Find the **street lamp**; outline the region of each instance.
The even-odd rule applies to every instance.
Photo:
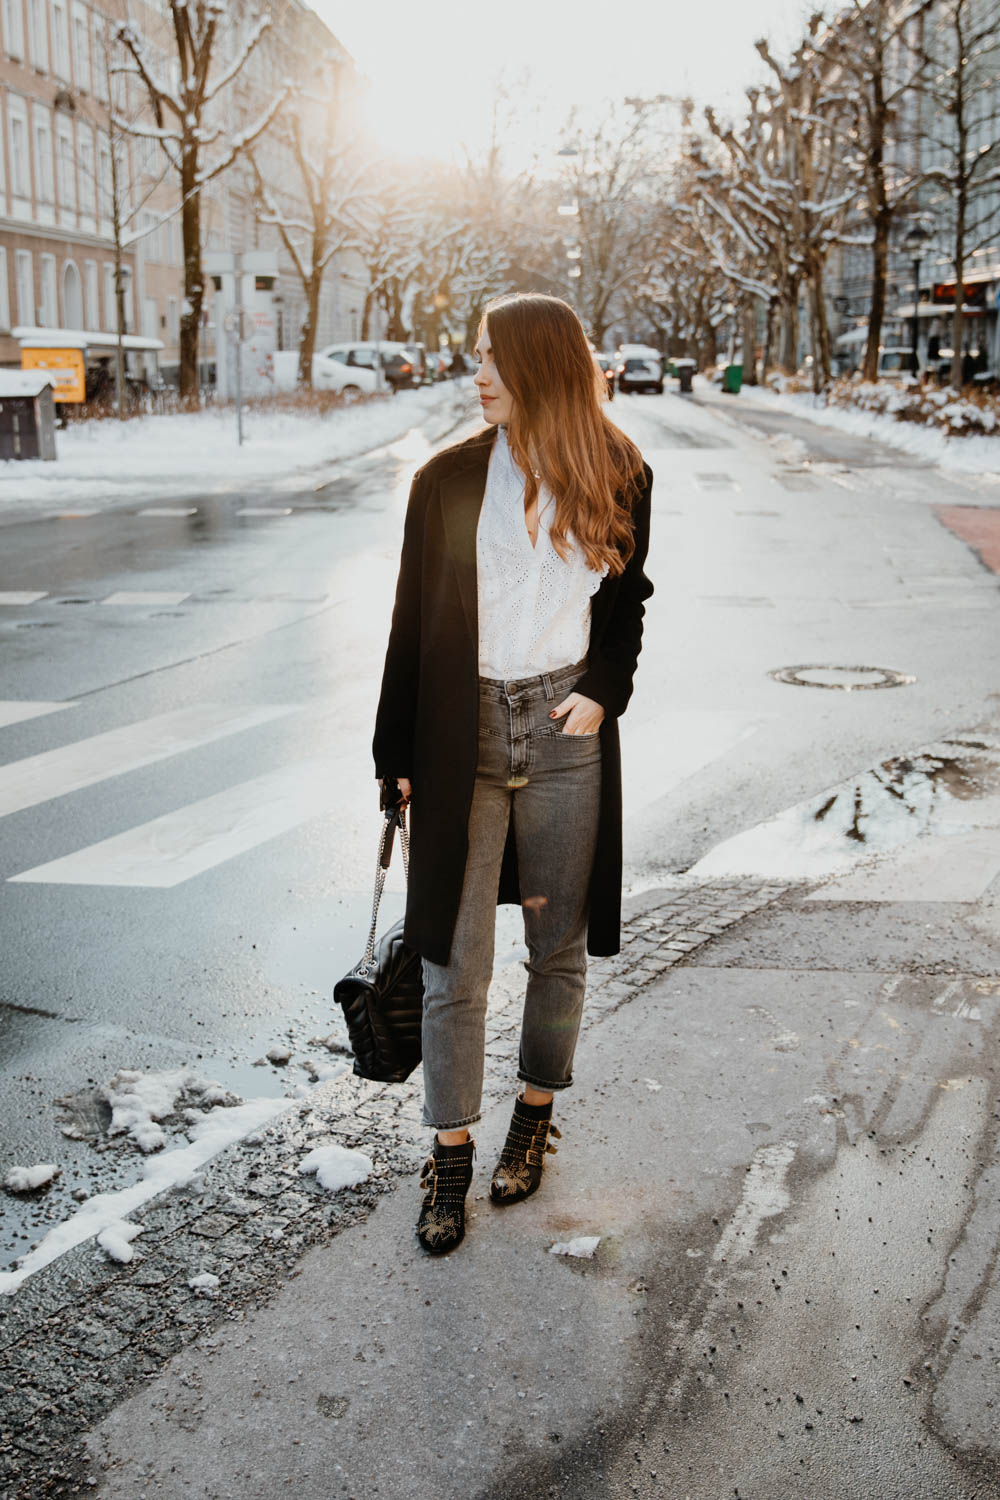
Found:
[[[911,360],[911,372],[914,377],[919,375],[918,344],[919,323],[918,319],[919,281],[920,264],[922,252],[932,237],[931,232],[922,224],[914,223],[903,238],[902,247],[911,255],[913,271],[912,347]]]

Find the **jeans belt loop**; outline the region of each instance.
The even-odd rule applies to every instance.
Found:
[[[549,673],[544,673],[542,676],[542,683],[544,690],[546,700],[551,701],[555,696],[555,692],[551,677]]]

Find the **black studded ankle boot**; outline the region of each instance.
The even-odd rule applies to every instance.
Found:
[[[435,1135],[433,1150],[422,1168],[420,1183],[425,1193],[416,1228],[417,1237],[423,1249],[431,1254],[438,1255],[446,1253],[460,1245],[465,1233],[465,1198],[472,1179],[475,1144],[471,1137],[466,1142],[452,1146],[443,1145]]]
[[[545,1153],[555,1153],[556,1147],[548,1142],[549,1134],[561,1140],[560,1131],[551,1123],[552,1101],[544,1105],[529,1105],[519,1096],[516,1100],[506,1141],[494,1170],[490,1186],[490,1199],[497,1204],[508,1204],[521,1201],[535,1192],[540,1184]]]

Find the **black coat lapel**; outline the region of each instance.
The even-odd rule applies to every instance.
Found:
[[[472,641],[478,650],[477,529],[484,496],[492,442],[470,450],[468,466],[442,479],[440,490],[443,521],[447,544],[455,567],[460,595]]]

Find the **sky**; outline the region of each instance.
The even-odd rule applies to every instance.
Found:
[[[402,154],[461,159],[463,147],[477,153],[487,144],[497,79],[513,84],[530,72],[517,154],[557,149],[559,126],[573,107],[633,96],[692,95],[700,106],[711,102],[725,113],[739,114],[743,89],[765,71],[752,43],[764,34],[780,52],[799,40],[808,6],[804,0],[504,0],[470,4],[468,0],[311,0],[369,80],[368,119],[381,146]]]

